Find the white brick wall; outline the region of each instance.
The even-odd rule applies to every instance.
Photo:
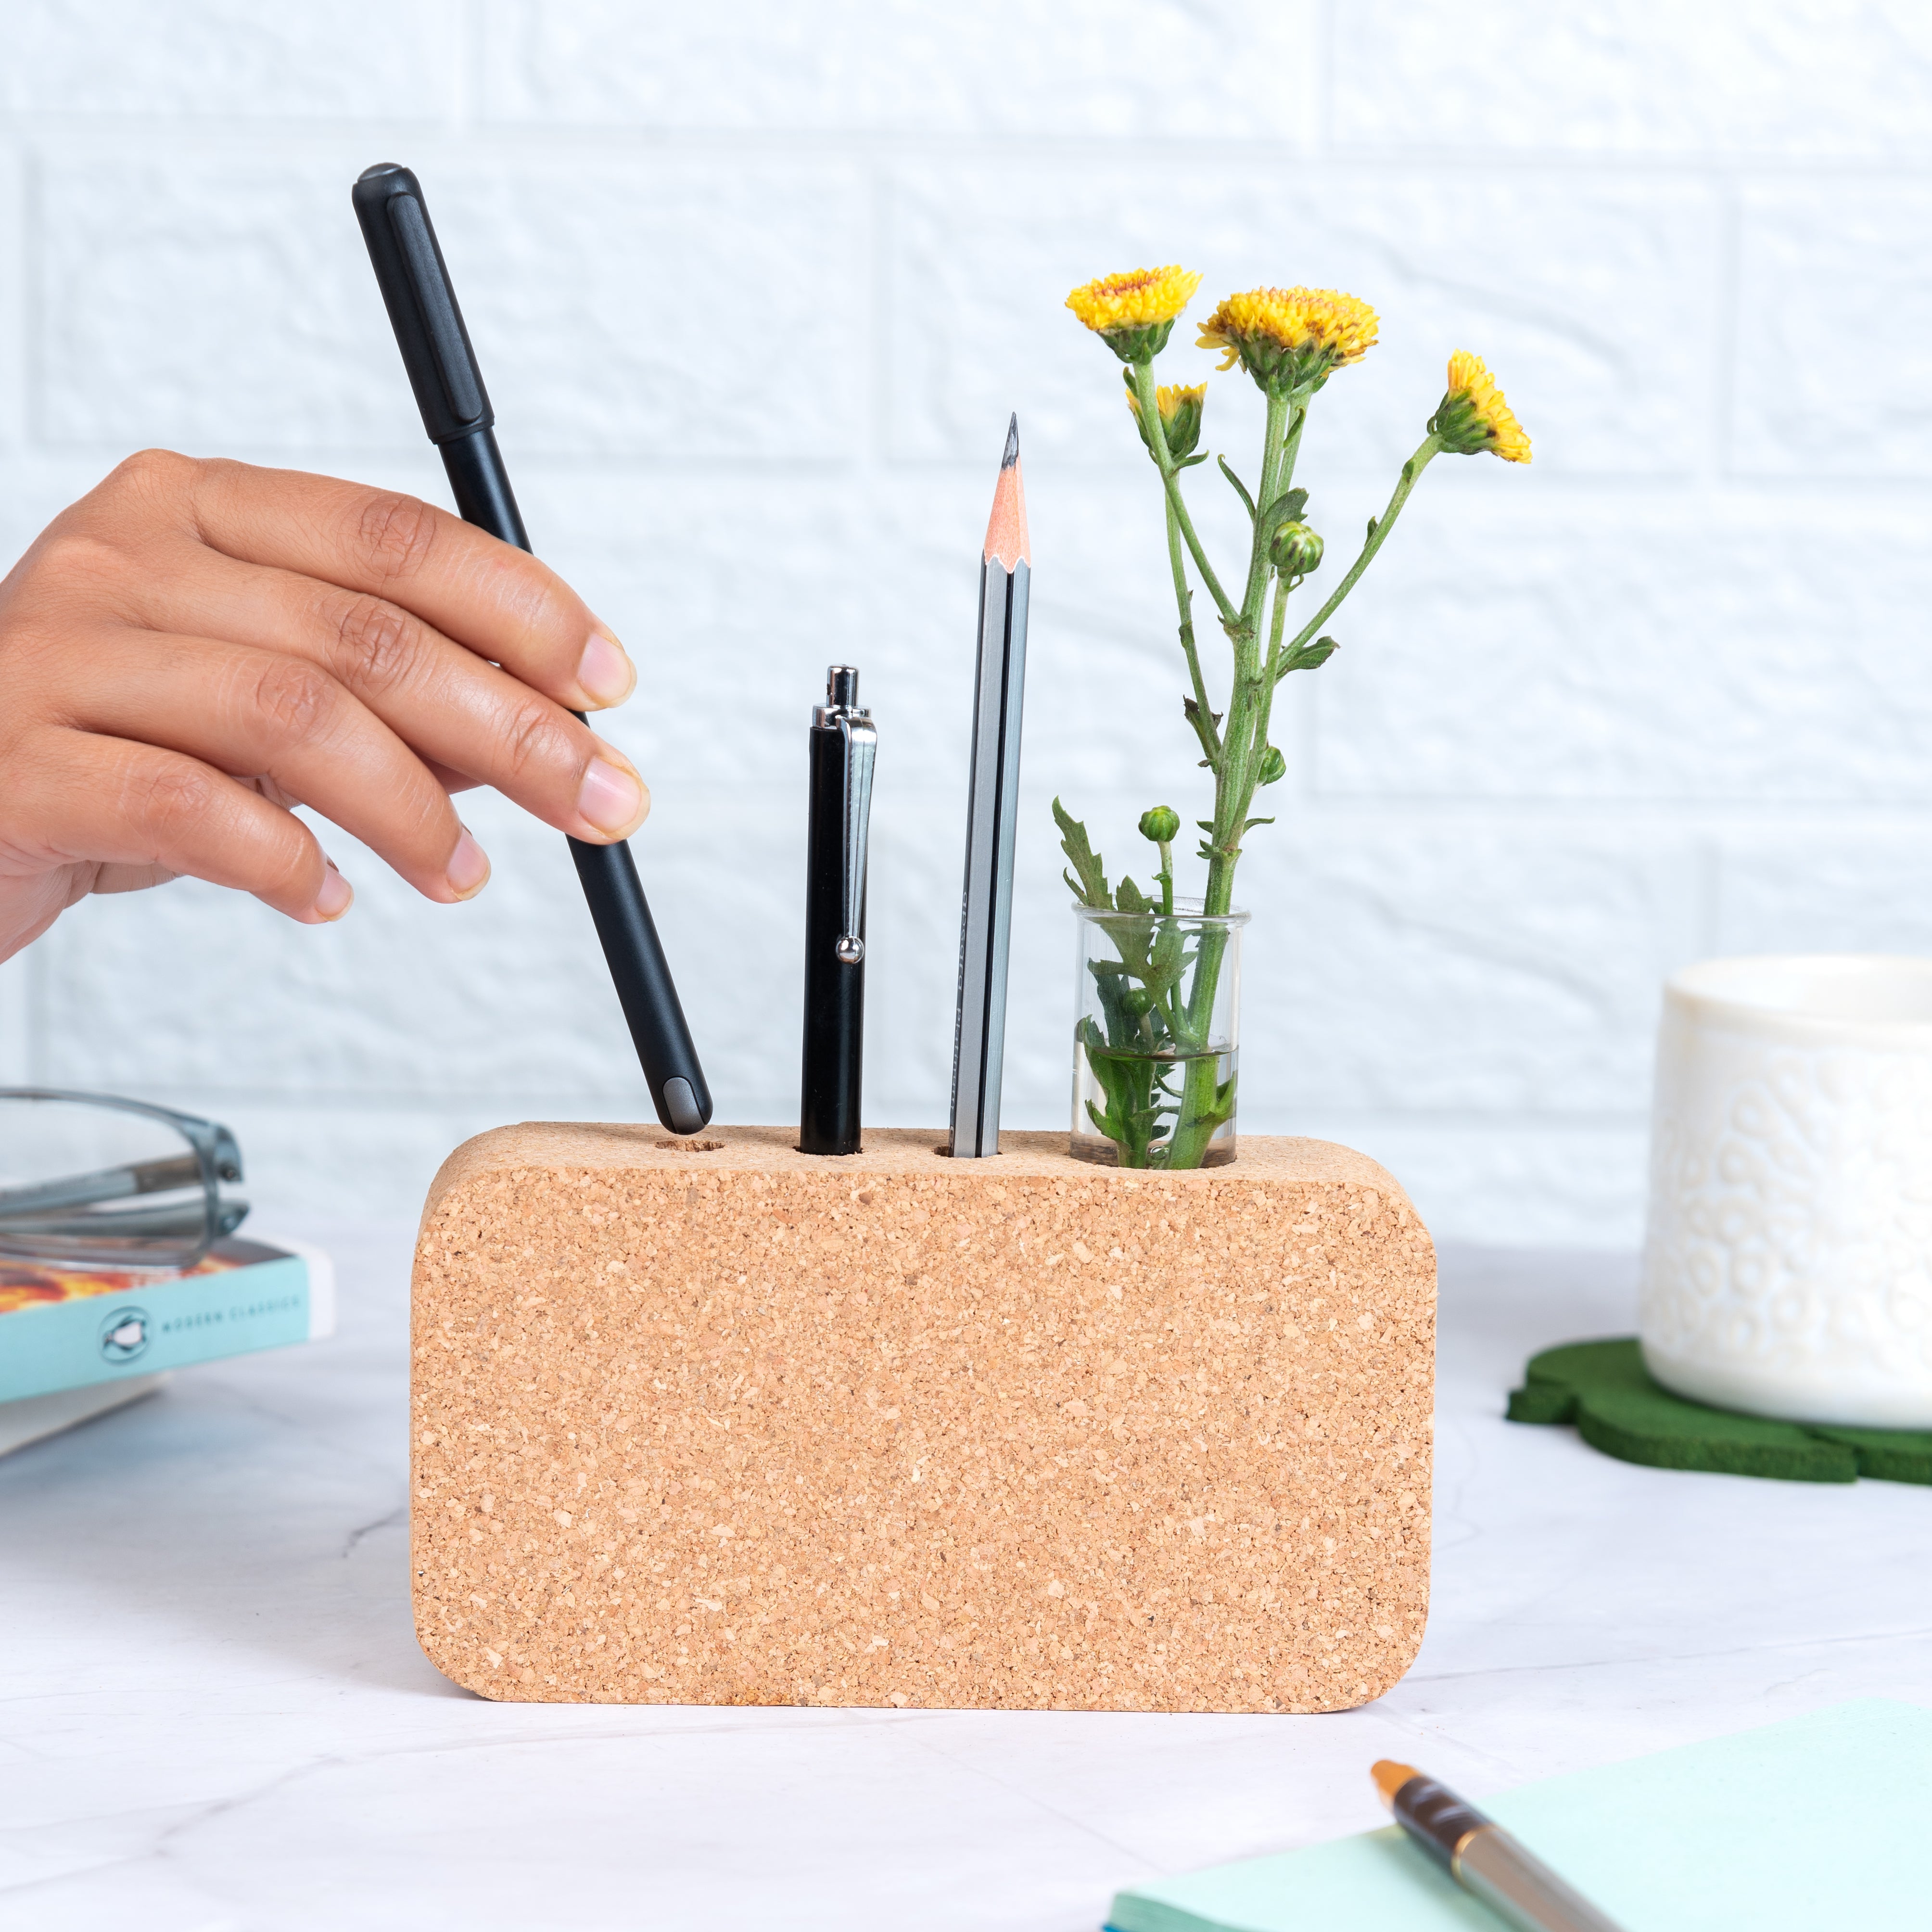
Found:
[[[1485,353],[1537,441],[1533,469],[1444,461],[1339,625],[1343,655],[1287,693],[1280,824],[1250,842],[1244,1121],[1345,1137],[1390,1162],[1441,1232],[1507,1242],[1634,1240],[1657,982],[1673,964],[1718,950],[1932,946],[1932,15],[1910,0],[1438,4],[1437,0],[1070,0],[1054,7],[860,0],[844,8],[430,0],[272,9],[232,0],[12,0],[0,65],[0,547],[8,556],[123,452],[154,442],[440,491],[348,208],[352,176],[379,158],[418,168],[454,267],[532,535],[640,658],[640,694],[610,726],[652,779],[657,808],[637,848],[724,1118],[789,1118],[796,1102],[802,729],[827,661],[852,658],[880,722],[868,1098],[874,1123],[938,1124],[946,1105],[976,554],[1007,410],[1021,413],[1037,562],[1006,1120],[1064,1124],[1072,944],[1046,801],[1062,791],[1114,865],[1147,873],[1132,820],[1157,799],[1197,815],[1151,482],[1119,400],[1116,368],[1060,307],[1072,284],[1101,270],[1179,258],[1206,272],[1203,298],[1263,280],[1340,284],[1381,309],[1383,344],[1324,398],[1304,465],[1314,519],[1345,555],[1436,399],[1450,347]],[[430,907],[332,836],[361,897],[341,927],[310,932],[197,885],[82,906],[0,977],[0,1075],[172,1096],[233,1120],[271,1214],[406,1210],[457,1138],[531,1113],[636,1117],[648,1108],[559,838],[482,798],[465,804],[496,866],[477,904]],[[1256,404],[1237,376],[1211,392],[1209,444],[1250,464]],[[1204,523],[1232,542],[1232,499],[1196,475]]]

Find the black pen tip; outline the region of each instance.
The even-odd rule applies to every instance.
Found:
[[[405,172],[400,164],[392,162],[380,162],[365,169],[358,178],[358,182],[365,182],[387,175]]]
[[[1018,460],[1018,442],[1016,412],[1010,418],[1009,430],[1001,465],[1002,470],[1012,467]]]

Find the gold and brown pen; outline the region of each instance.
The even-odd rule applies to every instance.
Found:
[[[1406,1832],[1463,1887],[1522,1932],[1620,1932],[1620,1928],[1508,1833],[1443,1786],[1405,1765],[1383,1760],[1371,1769],[1380,1794]]]

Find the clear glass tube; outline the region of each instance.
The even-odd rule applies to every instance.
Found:
[[[1076,996],[1070,1153],[1108,1166],[1180,1168],[1223,1164],[1235,1158],[1240,937],[1248,914],[1204,914],[1198,902],[1179,901],[1173,912],[1118,913],[1076,906]]]

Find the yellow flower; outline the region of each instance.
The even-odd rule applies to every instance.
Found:
[[[1319,386],[1334,369],[1359,360],[1377,340],[1378,316],[1370,304],[1343,292],[1298,287],[1287,289],[1262,288],[1227,297],[1202,328],[1197,346],[1223,351],[1222,369],[1232,368],[1238,360],[1266,393],[1279,395]]]
[[[1198,445],[1204,407],[1206,384],[1196,386],[1162,385],[1156,389],[1156,406],[1170,458],[1177,462],[1191,454]],[[1144,442],[1151,445],[1142,416],[1140,399],[1133,388],[1132,372],[1124,371],[1129,383],[1126,398]]]
[[[1201,275],[1174,266],[1101,277],[1072,291],[1065,304],[1088,328],[1097,334],[1126,362],[1148,362],[1166,346],[1174,322],[1199,285]]]
[[[1448,371],[1448,388],[1429,426],[1448,452],[1465,454],[1492,453],[1505,460],[1527,464],[1532,460],[1530,441],[1480,357],[1459,350],[1450,358]]]
[[[1087,327],[1096,332],[1174,320],[1184,310],[1202,279],[1198,273],[1184,270],[1177,265],[1156,269],[1142,269],[1098,278],[1071,292],[1066,304]]]

